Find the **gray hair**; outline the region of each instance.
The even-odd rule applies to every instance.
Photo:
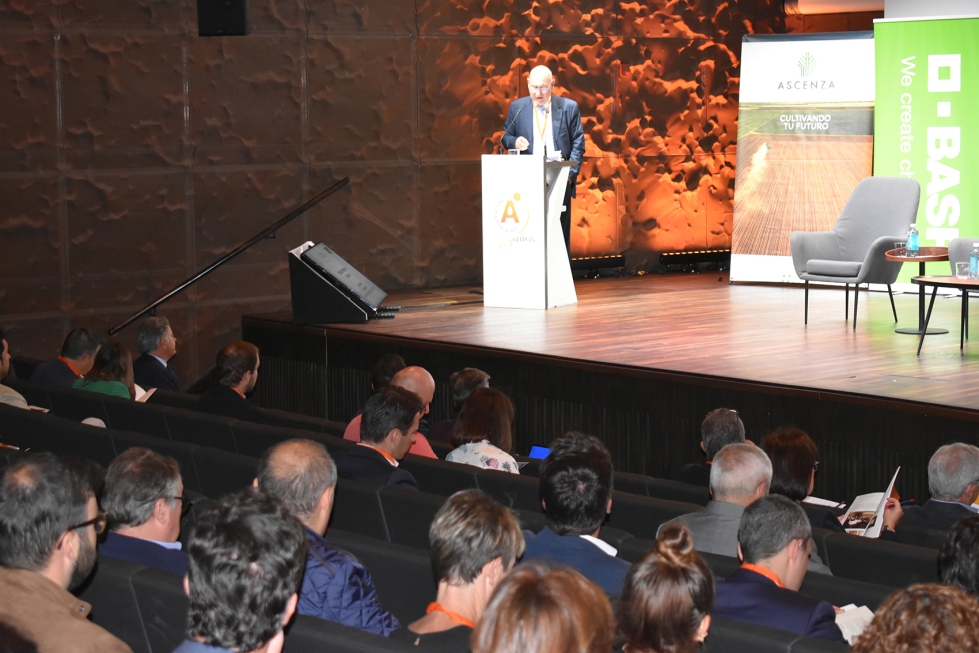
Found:
[[[745,442],[745,428],[736,410],[725,408],[719,408],[708,413],[701,427],[702,439],[708,460],[712,460],[719,451],[728,444]]]
[[[756,563],[770,558],[785,549],[792,541],[801,539],[807,542],[811,539],[811,524],[806,514],[799,504],[781,495],[768,495],[755,501],[744,510],[737,533],[745,563]]]
[[[501,558],[504,569],[508,569],[524,553],[525,541],[518,522],[510,510],[478,489],[457,491],[441,507],[430,526],[429,535],[433,573],[437,583],[442,581],[467,584],[475,580],[484,566],[496,558]]]
[[[145,448],[130,448],[115,458],[106,471],[103,507],[107,512],[110,524],[113,530],[123,526],[138,527],[150,521],[156,501],[162,498],[172,507],[176,504],[181,478],[179,464],[175,460]]]
[[[713,459],[710,472],[710,486],[717,500],[726,500],[725,498],[741,498],[751,496],[760,484],[765,483],[766,494],[772,481],[773,471],[771,462],[767,455],[757,446],[747,443],[735,443],[723,447]]]
[[[137,333],[137,343],[140,354],[149,354],[156,350],[159,346],[160,340],[165,336],[170,325],[166,317],[159,316],[151,316],[140,323]]]
[[[929,490],[933,498],[942,500],[955,501],[962,495],[970,484],[979,483],[979,447],[962,443],[955,443],[940,447],[931,458],[928,465],[928,476]]]
[[[452,397],[454,411],[458,413],[461,409],[465,401],[474,390],[478,388],[489,388],[490,375],[479,369],[467,367],[460,371],[454,373],[450,376],[449,381]]]
[[[260,460],[257,477],[260,490],[283,503],[289,512],[302,522],[313,514],[321,497],[326,490],[336,485],[337,472],[335,463],[323,445],[307,439],[293,439],[278,444],[268,449]]]

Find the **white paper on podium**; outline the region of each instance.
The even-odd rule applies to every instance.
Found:
[[[540,156],[483,155],[482,162],[484,305],[490,307],[527,308],[542,309],[577,303],[576,295],[560,223],[560,219],[570,162],[548,163]]]

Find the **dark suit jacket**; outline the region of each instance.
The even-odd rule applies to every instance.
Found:
[[[60,359],[54,359],[56,360],[43,363],[37,366],[33,372],[30,379],[31,382],[47,385],[72,387],[79,377]]]
[[[178,392],[183,392],[181,384],[170,368],[164,365],[156,358],[149,354],[143,354],[133,361],[134,382],[144,388],[156,388]]]
[[[881,531],[881,539],[907,544],[932,548],[940,548],[947,532],[954,524],[965,518],[977,516],[977,514],[961,503],[936,501],[932,499],[920,506],[908,506],[904,508],[904,516],[896,528],[896,532]]]
[[[772,581],[758,573],[742,568],[726,579],[718,579],[712,616],[760,625],[792,632],[801,636],[812,637],[840,642],[844,642],[842,634],[835,622],[835,610],[829,602],[817,600],[788,589],[779,587]]]
[[[682,468],[678,479],[680,482],[709,488],[710,484],[710,474],[711,466],[706,463],[692,463],[686,465]]]
[[[580,113],[577,103],[569,99],[552,95],[551,102],[553,139],[555,147],[559,149],[565,161],[574,161],[575,165],[570,170],[570,179],[575,179],[579,171],[585,147],[584,135]],[[505,123],[506,129],[502,141],[505,149],[515,149],[515,140],[522,135],[533,145],[535,132],[533,100],[529,95],[511,102]],[[524,153],[531,154],[531,146]]]
[[[205,413],[265,424],[270,423],[262,410],[252,405],[231,388],[220,384],[215,384],[202,395],[198,402],[198,410]]]
[[[402,486],[418,489],[417,481],[410,472],[391,465],[384,456],[372,448],[365,446],[356,446],[347,453],[336,458],[337,472],[339,476],[347,479],[383,485],[391,485]]]
[[[153,542],[137,538],[122,535],[109,531],[104,542],[98,546],[98,554],[159,569],[183,576],[187,573],[187,556],[184,551],[168,549]]]
[[[601,550],[594,544],[578,536],[571,535],[565,536],[559,535],[547,526],[535,537],[531,531],[525,531],[526,548],[523,561],[539,558],[548,559],[574,569],[599,586],[610,596],[617,597],[621,594],[626,574],[630,567],[630,563],[623,559],[611,556]]]

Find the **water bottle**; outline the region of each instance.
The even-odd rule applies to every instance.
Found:
[[[974,280],[979,278],[979,241],[973,244],[970,256],[969,278]]]
[[[917,230],[915,224],[911,224],[907,237],[906,248],[906,256],[915,257],[919,255],[919,235]]]

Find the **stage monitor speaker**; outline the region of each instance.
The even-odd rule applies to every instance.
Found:
[[[198,36],[246,36],[249,30],[248,11],[248,0],[198,0],[197,8],[198,18]]]
[[[289,252],[289,258],[292,304],[292,322],[298,324],[353,323],[366,322],[373,316],[367,307],[362,306],[318,270],[301,258],[303,253],[313,247],[313,243],[308,242]]]

